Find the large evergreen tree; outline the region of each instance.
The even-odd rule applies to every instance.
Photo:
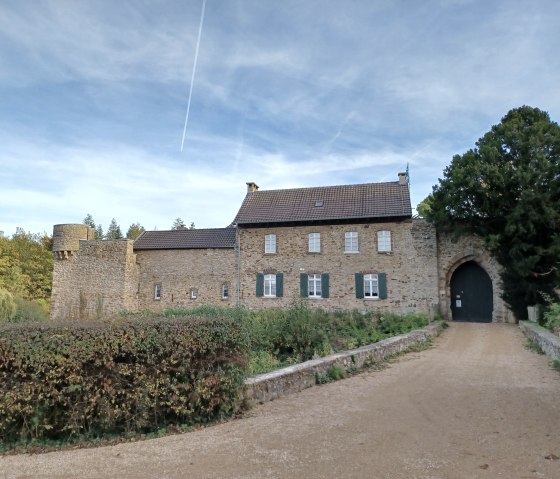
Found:
[[[503,297],[518,319],[526,318],[526,306],[544,302],[545,294],[558,299],[554,289],[560,285],[560,127],[550,119],[547,113],[536,108],[524,106],[508,112],[504,118],[479,140],[474,148],[461,155],[454,156],[450,165],[444,171],[444,178],[439,180],[423,209],[427,219],[435,224],[438,229],[480,235],[503,268],[502,276],[504,292]]]
[[[123,239],[123,235],[120,228],[115,219],[116,218],[113,218],[107,230],[105,237],[108,240],[114,240]]]

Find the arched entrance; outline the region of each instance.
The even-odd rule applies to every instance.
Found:
[[[453,273],[450,283],[452,319],[458,321],[487,322],[492,322],[493,302],[493,295],[492,282],[485,270],[474,261],[468,261],[459,266]]]

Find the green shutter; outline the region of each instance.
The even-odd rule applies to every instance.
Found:
[[[305,273],[300,273],[300,291],[301,297],[305,298],[308,297],[308,275]]]
[[[359,273],[355,273],[355,288],[356,298],[360,299],[364,298],[364,287],[363,274]]]
[[[279,297],[283,297],[283,273],[280,273],[276,274],[276,296]]]
[[[329,274],[324,272],[321,276],[321,295],[324,299],[329,297]]]
[[[387,277],[386,273],[380,273],[378,274],[378,278],[379,298],[382,299],[387,299]]]
[[[261,298],[264,294],[264,274],[262,273],[257,273],[256,282],[256,296]]]

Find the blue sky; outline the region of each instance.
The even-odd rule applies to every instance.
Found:
[[[169,229],[177,216],[199,227],[224,227],[232,221],[251,181],[266,189],[390,181],[409,164],[413,207],[430,192],[454,154],[463,154],[511,109],[525,104],[547,110],[554,121],[560,121],[560,3],[556,0],[391,0],[280,0],[207,0],[185,145],[181,153],[181,141],[203,0],[173,1],[36,0],[32,1],[5,0],[0,3],[0,229],[10,236],[18,226],[33,233],[52,232],[53,223],[80,223],[89,212],[105,229],[114,217],[125,233],[131,223],[139,222],[148,229]]]

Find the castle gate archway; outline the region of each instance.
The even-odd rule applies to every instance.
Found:
[[[492,281],[490,277],[484,269],[474,261],[467,261],[459,266],[453,273],[450,282],[452,319],[458,321],[487,322],[492,322],[493,302],[493,292]]]

